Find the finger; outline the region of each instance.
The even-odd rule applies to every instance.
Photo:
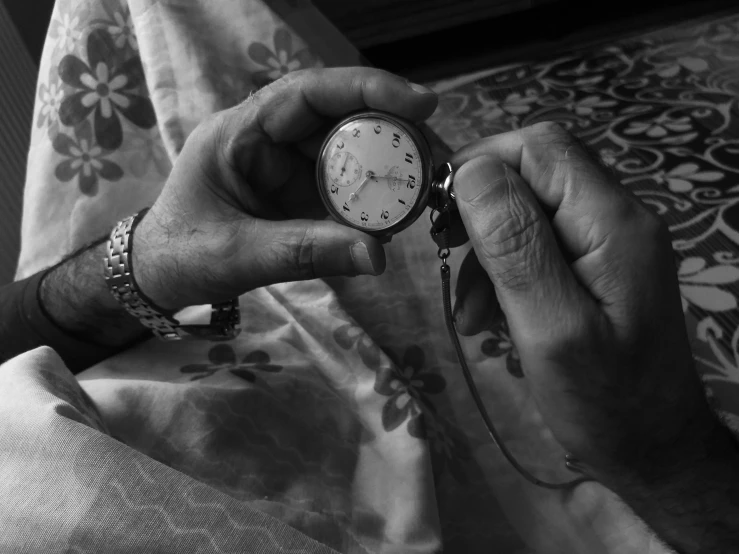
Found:
[[[277,186],[269,181],[271,177],[264,175],[261,181],[251,180],[250,183],[260,183],[259,191],[266,195],[272,205],[278,206],[285,219],[322,219],[328,213],[319,195],[314,176],[314,162],[293,149],[290,161],[292,170],[286,181],[282,182]]]
[[[464,336],[473,336],[491,327],[502,314],[491,280],[487,273],[478,260],[474,250],[470,250],[464,260],[458,273],[457,283],[455,293],[456,300],[453,312],[457,331]]]
[[[258,186],[259,190],[266,194],[270,194],[284,186],[298,181],[301,186],[309,181],[302,177],[306,174],[310,174],[310,183],[313,183],[314,164],[326,136],[334,125],[332,123],[323,125],[315,132],[306,138],[294,144],[276,144],[271,141],[254,140],[251,146],[246,161],[242,155],[240,160],[248,162],[241,166],[242,174],[253,186]]]
[[[567,332],[564,321],[580,322],[580,317],[571,317],[589,298],[583,294],[574,276],[559,250],[551,226],[533,194],[520,175],[493,157],[482,156],[464,163],[456,173],[455,184],[458,207],[480,264],[486,271],[494,286],[499,303],[514,333],[536,343],[540,341],[542,336],[556,340],[561,332]],[[523,338],[522,345],[528,341]]]
[[[303,140],[297,143],[297,148],[304,156],[313,161],[317,160],[321,148],[326,137],[333,127],[334,126],[334,122],[329,123],[331,124],[323,125],[314,133]]]
[[[279,221],[252,220],[252,227],[249,231],[249,247],[244,249],[243,257],[239,261],[243,282],[254,288],[276,283],[335,276],[380,275],[384,270],[386,262],[383,247],[375,238],[332,221],[295,220]]]
[[[500,163],[506,164],[523,177],[538,201],[552,214],[552,224],[563,247],[576,259],[595,249],[605,241],[617,239],[621,231],[632,221],[641,217],[645,209],[638,200],[626,192],[600,164],[592,158],[577,140],[555,123],[544,123],[490,137],[459,150],[451,158],[454,167],[459,167],[475,157],[485,155],[492,156]]]
[[[437,104],[437,96],[429,89],[413,84],[398,76],[378,69],[363,67],[312,69],[291,73],[267,86],[245,102],[224,114],[227,129],[226,137],[238,137],[256,124],[259,130],[275,143],[294,142],[305,138],[315,131],[328,119],[334,120],[357,110],[369,108],[388,112],[413,121],[422,121],[432,114]]]
[[[448,221],[450,230],[449,235],[448,246],[451,248],[456,248],[465,244],[469,241],[469,236],[459,213],[457,210],[449,210],[449,219]]]

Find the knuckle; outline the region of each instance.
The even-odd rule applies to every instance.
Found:
[[[557,181],[567,179],[569,173],[572,169],[572,163],[577,161],[578,157],[572,157],[572,150],[577,149],[578,144],[574,136],[559,123],[550,121],[545,121],[532,125],[524,134],[523,139],[524,147],[536,159],[542,164],[541,172],[545,175],[549,175],[552,180]]]
[[[568,167],[579,172],[583,172],[593,178],[611,180],[611,174],[605,169],[599,156],[586,143],[566,129],[558,122],[546,121],[535,124],[529,128],[526,138],[526,146],[534,146],[540,149],[554,149],[556,161],[553,163],[561,169]]]
[[[226,167],[233,169],[237,169],[237,163],[238,155],[241,150],[240,145],[240,139],[239,135],[234,135],[228,132],[227,124],[224,121],[219,127],[214,130],[212,137],[214,140],[214,144],[218,145],[216,151],[218,161]]]
[[[264,94],[264,88],[252,93],[236,107],[222,113],[218,121],[214,121],[211,133],[212,138],[218,146],[217,154],[220,160],[228,166],[235,169],[238,165],[238,160],[245,155],[252,155],[251,149],[245,148],[257,127],[260,123],[260,115]]]
[[[527,147],[538,149],[554,149],[562,159],[563,162],[570,157],[569,153],[572,148],[580,146],[579,140],[560,124],[560,123],[549,121],[537,123],[528,128],[528,132],[524,136],[524,142]]]
[[[317,271],[315,239],[315,232],[310,228],[303,230],[271,230],[268,236],[262,235],[247,246],[242,247],[246,250],[252,251],[256,259],[255,267],[260,268],[260,283],[265,284],[294,281],[306,279],[313,279],[317,277]],[[275,275],[279,275],[279,280],[275,280]]]
[[[592,265],[595,269],[590,271],[585,283],[588,289],[592,291],[600,299],[609,299],[609,303],[613,305],[614,299],[622,299],[628,294],[630,285],[633,286],[633,279],[631,273],[634,269],[635,261],[628,259],[624,260],[623,256],[615,255],[607,249],[598,249],[591,254]]]
[[[298,94],[306,82],[312,79],[320,79],[319,73],[320,69],[314,68],[308,68],[304,69],[299,69],[288,73],[258,90],[253,97],[253,101],[259,106],[269,104],[285,90]]]
[[[181,152],[177,153],[181,155],[184,153],[186,157],[196,160],[200,160],[201,164],[204,168],[212,168],[214,160],[219,160],[227,144],[227,129],[225,120],[220,113],[213,113],[203,118],[199,124],[191,131],[186,140]]]
[[[367,81],[364,73],[356,72],[349,81],[349,92],[351,96],[359,95],[362,96],[367,85]]]
[[[303,279],[315,279],[317,276],[315,258],[315,233],[313,227],[308,226],[303,232],[296,244],[296,246],[292,251],[292,262],[295,275]]]
[[[190,134],[188,141],[196,143],[200,146],[205,145],[212,141],[214,136],[220,135],[223,125],[223,119],[220,113],[216,112],[205,116]]]
[[[254,110],[251,115],[252,119],[265,137],[272,139],[272,127],[271,123],[275,117],[282,113],[285,107],[302,93],[305,82],[313,78],[318,78],[316,69],[309,68],[290,72],[261,89],[241,104],[241,108]]]
[[[530,127],[530,132],[535,136],[547,137],[551,139],[566,140],[572,140],[572,135],[559,123],[551,121],[545,121],[536,123]]]
[[[315,73],[315,70],[311,69],[301,69],[292,71],[284,75],[279,79],[270,84],[269,86],[274,86],[274,88],[288,87],[292,88],[293,87],[299,88],[309,77]]]

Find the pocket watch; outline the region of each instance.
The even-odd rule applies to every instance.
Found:
[[[411,225],[428,206],[439,211],[446,210],[453,206],[454,200],[452,166],[446,162],[435,171],[430,145],[419,128],[411,122],[395,115],[379,111],[366,110],[351,115],[339,122],[329,133],[320,150],[316,166],[316,180],[321,198],[329,213],[339,222],[386,240]]]

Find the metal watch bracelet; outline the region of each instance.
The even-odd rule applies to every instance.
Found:
[[[135,317],[159,339],[165,341],[171,341],[195,338],[213,340],[229,340],[235,338],[240,332],[240,311],[238,298],[212,305],[210,325],[182,325],[175,319],[156,306],[139,288],[134,277],[132,263],[132,243],[134,230],[149,209],[147,208],[134,215],[119,222],[112,231],[107,246],[107,254],[104,260],[104,276],[112,294],[131,315]]]

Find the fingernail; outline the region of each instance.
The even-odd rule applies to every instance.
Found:
[[[433,91],[426,87],[425,86],[407,81],[408,86],[415,92],[421,94],[435,94]]]
[[[360,241],[353,244],[350,249],[351,256],[354,264],[355,270],[360,274],[378,275],[368,251],[367,246],[362,242]]]
[[[489,156],[483,156],[474,159],[462,165],[455,178],[454,188],[457,195],[464,201],[469,202],[473,200],[492,185],[497,183],[507,178],[507,172],[506,165]]]

